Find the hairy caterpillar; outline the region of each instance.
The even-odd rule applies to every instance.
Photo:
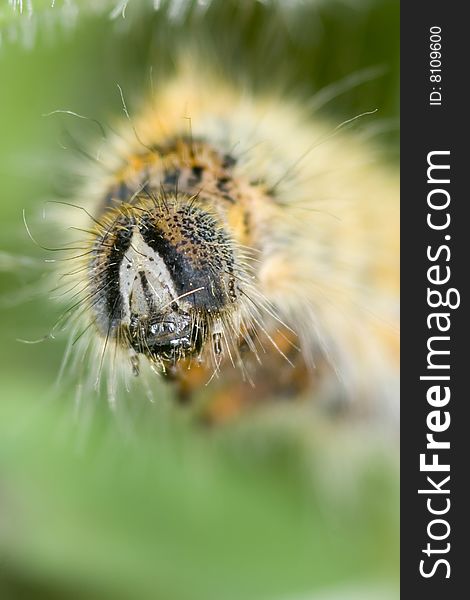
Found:
[[[100,163],[87,171],[87,188],[80,191],[63,220],[81,230],[84,236],[69,254],[74,267],[63,275],[71,302],[62,319],[70,322],[75,370],[81,369],[90,389],[106,378],[111,403],[122,385],[139,375],[151,391],[157,375],[172,380],[181,399],[204,394],[207,414],[219,420],[238,412],[241,407],[271,398],[310,398],[341,406],[349,403],[376,411],[395,403],[397,376],[397,187],[394,175],[377,165],[370,167],[370,150],[350,133],[313,121],[301,105],[283,98],[236,89],[228,81],[186,58],[174,78],[161,80],[151,99],[138,111],[128,115],[100,150]]]

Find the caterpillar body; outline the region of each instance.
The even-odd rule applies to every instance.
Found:
[[[171,380],[180,400],[203,395],[206,414],[218,420],[240,412],[241,407],[274,398],[308,398],[334,406],[358,405],[361,410],[376,411],[395,404],[397,377],[397,291],[398,285],[397,184],[395,175],[372,161],[373,152],[351,133],[316,121],[300,104],[275,95],[257,95],[200,69],[183,68],[170,80],[162,81],[144,107],[127,117],[100,151],[100,163],[87,171],[87,185],[72,202],[84,210],[68,210],[64,219],[85,233],[80,253],[70,250],[75,266],[67,275],[73,309],[66,314],[71,323],[69,354],[75,354],[74,370],[81,369],[90,385],[107,378],[109,399],[114,403],[120,387],[138,375],[150,390],[158,388],[157,376]]]

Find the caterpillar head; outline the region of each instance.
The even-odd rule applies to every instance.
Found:
[[[200,353],[208,337],[213,337],[217,322],[236,308],[239,289],[234,245],[219,218],[204,203],[204,199],[182,194],[174,195],[163,192],[157,195],[137,196],[132,203],[122,203],[104,213],[94,238],[88,269],[90,284],[90,305],[95,323],[101,335],[138,355],[143,355],[155,363],[175,362],[188,356]]]

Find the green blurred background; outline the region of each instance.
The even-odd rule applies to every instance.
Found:
[[[56,109],[69,109],[107,123],[122,112],[116,82],[121,85],[131,106],[149,86],[150,65],[155,78],[173,67],[177,49],[190,41],[214,57],[229,75],[260,89],[281,82],[298,98],[315,98],[319,115],[334,125],[357,114],[378,108],[377,117],[360,131],[393,168],[397,157],[399,3],[393,0],[266,2],[228,0],[163,2],[156,12],[151,0],[129,0],[123,20],[118,1],[76,2],[25,1],[21,15],[19,2],[0,2],[0,279],[0,353],[1,385],[0,418],[0,598],[77,599],[92,598],[187,600],[324,600],[385,600],[398,597],[398,455],[396,433],[384,425],[329,420],[322,414],[281,406],[211,431],[195,424],[189,411],[174,407],[164,390],[155,405],[140,397],[125,398],[114,415],[103,398],[87,398],[86,410],[75,412],[73,384],[54,385],[65,348],[64,337],[32,345],[16,341],[45,336],[61,311],[48,297],[45,277],[49,255],[31,242],[22,223],[22,208],[34,224],[34,233],[45,245],[55,245],[49,220],[41,215],[47,199],[71,194],[73,179],[67,174],[77,155],[61,148],[65,128],[84,145],[99,133],[92,123],[67,117],[42,117]]]

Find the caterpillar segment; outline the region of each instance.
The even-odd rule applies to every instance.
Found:
[[[233,89],[213,77],[203,81],[184,74],[165,84],[143,110],[130,116],[102,151],[100,166],[88,174],[89,185],[80,195],[88,247],[79,277],[85,278],[87,298],[82,320],[88,323],[87,335],[102,339],[94,363],[113,363],[112,370],[126,369],[138,377],[144,362],[173,385],[181,401],[203,396],[204,412],[208,419],[222,420],[239,413],[241,409],[273,399],[310,399],[336,407],[354,406],[360,412],[395,410],[398,354],[397,324],[398,256],[397,178],[373,160],[373,152],[351,134],[317,121],[298,104],[276,96],[258,97]]]

